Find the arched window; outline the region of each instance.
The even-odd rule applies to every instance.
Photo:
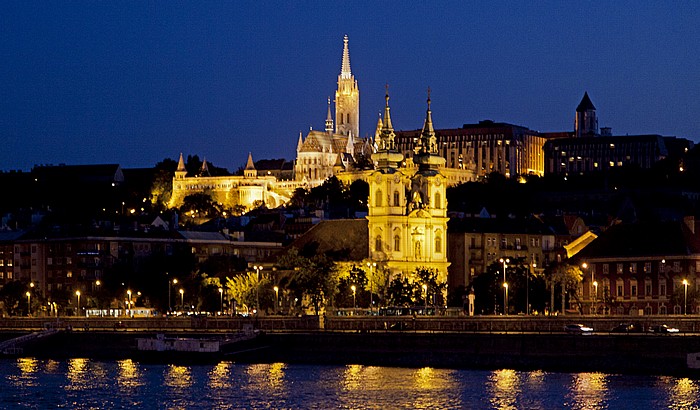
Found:
[[[398,191],[394,191],[394,206],[400,206],[399,200],[400,198],[399,192]]]
[[[414,254],[415,258],[421,258],[421,241],[416,241],[414,247]]]
[[[348,112],[346,115],[346,122],[349,123],[350,123],[350,115]]]
[[[435,205],[433,206],[437,209],[439,209],[442,207],[441,204],[441,196],[439,192],[435,194],[435,200],[434,198]]]
[[[435,238],[435,252],[437,253],[441,253],[442,251],[442,240],[440,234],[438,234]]]
[[[375,240],[375,251],[380,252],[381,252],[383,247],[382,244],[382,239],[380,235],[378,235]]]
[[[377,207],[381,207],[382,205],[382,192],[381,190],[377,190],[376,192],[375,205]]]
[[[339,122],[341,126],[344,122],[343,121],[344,117],[342,113],[340,113],[339,116]]]
[[[395,235],[394,238],[394,250],[395,252],[399,252],[400,250],[400,237],[397,235]]]

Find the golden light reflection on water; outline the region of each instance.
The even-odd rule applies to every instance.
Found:
[[[59,362],[54,360],[48,360],[45,364],[45,369],[47,373],[53,373],[59,371]]]
[[[22,373],[34,373],[38,371],[38,365],[39,363],[37,359],[31,358],[19,358],[17,361],[17,365],[19,369]]]
[[[248,366],[246,370],[250,383],[268,387],[274,390],[284,389],[286,383],[285,378],[285,374],[287,365],[283,363],[273,363],[271,364],[257,364]]]
[[[184,388],[191,387],[193,383],[192,378],[190,367],[184,366],[168,365],[165,370],[164,379],[164,383],[167,387],[178,388]]]
[[[122,388],[132,388],[141,386],[145,383],[142,379],[142,373],[137,363],[130,359],[117,361],[117,365],[118,369],[117,380],[118,385]]]
[[[573,375],[570,396],[572,408],[579,409],[598,409],[604,406],[607,401],[608,389],[607,375],[600,373],[581,373]]]
[[[695,408],[695,407],[699,392],[698,382],[687,378],[680,378],[675,380],[670,389],[669,394],[669,404],[668,408],[673,409],[684,409]]]
[[[66,390],[82,390],[86,388],[87,384],[87,379],[86,374],[88,366],[89,360],[82,358],[76,358],[72,359],[69,359],[67,363],[68,366],[66,376],[69,383],[65,387]]]
[[[38,360],[31,358],[20,358],[16,360],[16,365],[20,372],[19,375],[8,376],[8,380],[11,385],[17,386],[32,387],[37,385],[37,373],[39,369],[39,364]]]
[[[211,389],[227,389],[232,387],[233,385],[230,380],[231,376],[231,362],[219,362],[208,374],[209,379],[208,384]]]
[[[508,369],[493,371],[488,378],[488,390],[490,394],[490,402],[493,408],[502,409],[513,409],[517,408],[518,397],[522,392],[522,382],[520,374],[514,370]]]

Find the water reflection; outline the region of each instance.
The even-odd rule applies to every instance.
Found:
[[[517,408],[518,396],[522,393],[521,380],[520,374],[514,370],[508,369],[503,369],[491,372],[488,378],[487,389],[490,395],[489,400],[493,408],[502,409],[513,409]]]
[[[165,370],[164,375],[164,383],[167,387],[176,388],[187,388],[192,386],[192,377],[191,373],[190,368],[186,366],[168,365]]]
[[[249,380],[248,381],[251,385],[251,387],[264,388],[270,388],[274,393],[285,388],[285,374],[286,364],[280,363],[273,363],[271,364],[261,364],[249,365],[246,372]]]
[[[68,359],[68,365],[66,377],[67,377],[69,383],[65,387],[66,390],[83,390],[87,388],[87,382],[92,378],[87,376],[87,371],[89,360],[81,358]]]
[[[8,375],[7,378],[10,383],[15,386],[28,387],[33,387],[37,385],[37,373],[39,370],[39,364],[38,360],[31,358],[19,358],[16,362],[16,366],[20,373],[17,375]]]
[[[208,385],[210,389],[227,389],[232,387],[233,385],[231,382],[231,362],[220,362],[208,373],[209,379]]]
[[[117,362],[117,383],[122,388],[133,388],[142,386],[144,384],[141,373],[137,363],[130,359],[122,360]]]
[[[567,396],[571,402],[571,407],[577,409],[598,409],[604,406],[607,401],[608,388],[607,387],[607,375],[600,373],[580,373],[573,375],[570,392]]]
[[[699,393],[698,382],[687,378],[680,378],[671,383],[669,394],[669,403],[668,407],[671,409],[681,409],[698,408],[692,406],[697,406],[698,395]]]

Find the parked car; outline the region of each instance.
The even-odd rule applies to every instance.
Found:
[[[565,332],[571,334],[588,334],[592,332],[593,328],[586,326],[582,324],[567,324],[564,328]]]
[[[624,323],[616,326],[612,328],[610,332],[613,333],[635,333],[642,332],[643,328],[640,326],[635,324],[629,323]]]
[[[679,329],[667,326],[668,325],[664,324],[662,325],[658,325],[652,326],[649,328],[649,332],[654,333],[663,334],[678,333]]]

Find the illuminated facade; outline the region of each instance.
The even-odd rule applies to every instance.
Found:
[[[377,167],[367,176],[370,187],[368,225],[370,259],[381,262],[395,275],[400,274],[408,275],[421,266],[438,270],[440,281],[446,282],[448,265],[446,249],[447,227],[446,178],[439,172],[445,160],[437,154],[437,145],[432,122],[429,98],[425,124],[419,140],[416,145],[414,159],[417,169],[402,167],[404,157],[396,148],[394,131],[392,126],[387,95],[385,110],[381,132],[376,138],[377,151],[371,156]]]

